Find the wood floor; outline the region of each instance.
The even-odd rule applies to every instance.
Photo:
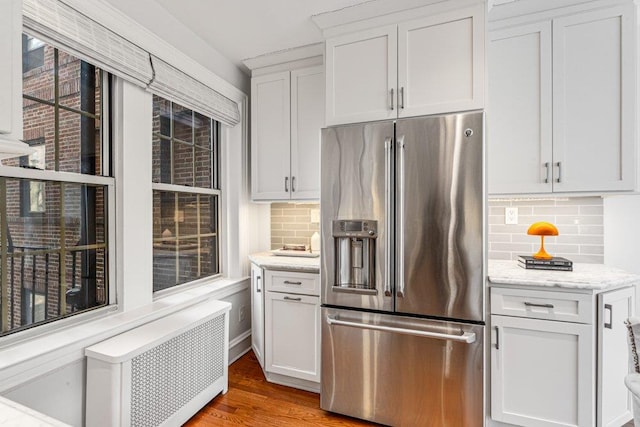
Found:
[[[267,382],[253,352],[249,352],[232,364],[229,368],[229,388],[227,394],[218,396],[189,420],[185,425],[191,427],[202,426],[375,426],[373,424],[323,411],[319,406],[319,394],[312,393]]]

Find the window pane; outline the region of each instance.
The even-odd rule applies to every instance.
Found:
[[[210,150],[197,147],[195,149],[195,186],[202,188],[212,188],[212,170],[213,154]]]
[[[173,146],[173,184],[190,186],[194,186],[194,145],[188,144],[175,140]]]
[[[219,273],[218,258],[218,240],[216,223],[217,197],[190,193],[179,193],[154,191],[153,201],[154,225],[154,291],[163,289],[204,277]]]
[[[167,100],[155,95],[153,97],[153,133],[162,135],[167,137],[171,137],[171,103]]]
[[[171,140],[160,136],[159,134],[154,133],[152,139],[152,181],[158,183],[171,183]]]
[[[194,113],[194,143],[200,147],[206,149],[211,150],[211,119],[198,113]]]
[[[59,50],[58,61],[58,93],[60,105],[91,114],[96,116],[100,111],[100,98],[96,99],[96,89],[100,84],[99,71],[92,65]]]
[[[29,36],[23,35],[23,91],[24,95],[46,101],[54,102],[54,61],[55,49],[48,45],[42,44],[37,48],[33,50],[29,50],[29,44],[27,40],[35,40]]]
[[[193,111],[174,103],[172,105],[173,133],[172,137],[191,144],[193,143]]]
[[[0,178],[0,186],[6,185],[6,199],[1,201],[6,207],[7,224],[0,225],[0,232],[7,231],[0,239],[7,249],[6,263],[0,263],[0,274],[6,278],[7,289],[3,293],[8,299],[3,306],[9,309],[0,317],[3,321],[3,335],[41,322],[53,320],[80,311],[107,304],[107,249],[106,240],[105,187],[71,183]],[[37,216],[21,216],[21,207],[25,194],[30,198],[32,193],[23,191],[25,184],[27,189],[36,184],[42,188],[44,210]]]

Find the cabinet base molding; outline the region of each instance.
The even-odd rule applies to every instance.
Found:
[[[291,377],[288,376],[270,372],[264,372],[266,378],[269,382],[299,389],[315,393],[320,393],[320,383]]]

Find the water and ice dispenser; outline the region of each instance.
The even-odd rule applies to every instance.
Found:
[[[335,247],[335,256],[336,274],[334,287],[335,291],[375,292],[375,260],[377,232],[377,221],[371,220],[333,220],[333,235]]]

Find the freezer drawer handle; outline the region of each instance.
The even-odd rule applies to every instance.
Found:
[[[285,280],[284,283],[284,284],[293,285],[302,285],[302,282],[298,281],[294,282],[294,281]]]
[[[299,297],[295,298],[286,296],[282,299],[290,301],[302,301],[302,298]]]
[[[524,305],[528,307],[537,307],[553,309],[555,305],[551,304],[541,304],[528,302],[524,302]]]
[[[362,324],[362,323],[339,320],[337,317],[331,316],[327,316],[327,320],[328,324],[380,331],[430,338],[447,340],[467,343],[470,344],[475,342],[476,338],[476,334],[471,332],[465,332],[460,335],[455,335],[401,328],[397,328],[380,325]]]

